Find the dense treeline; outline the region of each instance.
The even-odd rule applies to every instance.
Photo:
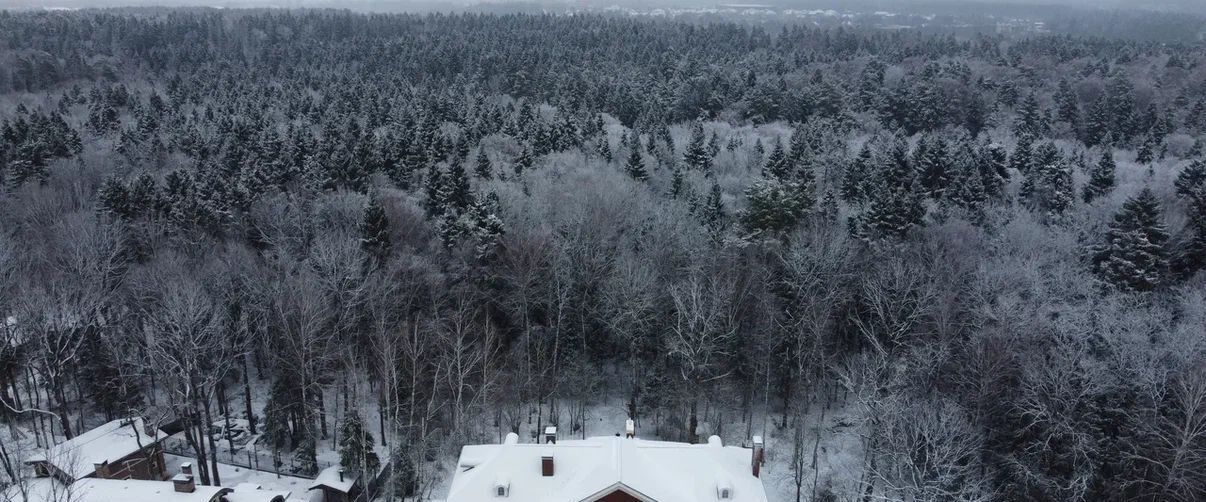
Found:
[[[986,34],[970,39],[902,32],[792,28],[773,33],[731,24],[693,25],[598,16],[362,15],[329,11],[97,13],[0,13],[0,91],[0,318],[7,318],[0,350],[0,395],[9,425],[28,428],[39,446],[114,416],[182,417],[204,483],[219,483],[213,436],[203,431],[219,417],[250,417],[264,445],[299,471],[314,471],[322,441],[337,440],[349,468],[372,466],[365,426],[373,421],[394,462],[397,493],[428,492],[441,476],[439,463],[463,444],[551,422],[584,434],[590,408],[620,401],[646,432],[692,442],[709,433],[736,440],[766,429],[785,468],[775,481],[811,500],[1195,500],[1206,496],[1206,302],[1202,269],[1206,264],[1206,52],[1203,48],[1052,36],[1018,39]],[[811,457],[832,435],[853,435],[854,474],[822,469]],[[20,451],[0,454],[9,480],[18,475]]]

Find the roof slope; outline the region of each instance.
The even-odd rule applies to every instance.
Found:
[[[723,446],[717,437],[701,445],[604,436],[578,440],[559,441],[555,444],[516,444],[513,438],[500,445],[470,445],[464,447],[450,488],[448,502],[497,502],[493,492],[500,483],[509,487],[509,499],[530,502],[571,502],[591,500],[622,487],[634,495],[658,502],[693,502],[718,500],[717,489],[721,485],[732,489],[732,502],[766,502],[766,496],[760,480],[750,473],[751,449]],[[554,476],[546,477],[541,475],[541,456],[554,456]]]
[[[39,462],[46,461],[75,480],[94,474],[96,463],[114,462],[138,451],[140,446],[144,447],[156,442],[164,436],[157,430],[153,436],[146,433],[143,420],[136,417],[132,428],[128,420],[117,420],[109,422],[51,447],[43,454],[33,456],[26,462]]]
[[[355,477],[348,474],[343,475],[343,479],[341,481],[338,466],[332,466],[324,469],[320,472],[308,490],[312,490],[320,488],[324,486],[346,494],[350,493],[355,483]]]
[[[85,502],[209,502],[218,500],[218,496],[230,492],[230,488],[200,485],[195,487],[195,491],[187,493],[176,492],[172,483],[163,481],[117,480],[88,478],[77,481],[71,485],[72,501]]]

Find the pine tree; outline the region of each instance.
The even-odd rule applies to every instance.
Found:
[[[1084,143],[1090,147],[1100,145],[1104,143],[1108,140],[1111,127],[1111,120],[1107,99],[1103,97],[1096,100],[1090,110],[1085,129]]]
[[[359,229],[361,236],[360,242],[362,249],[371,256],[380,261],[385,260],[390,253],[392,244],[390,232],[390,222],[384,209],[375,197],[371,197],[364,211],[364,215]]]
[[[1106,235],[1106,244],[1099,249],[1094,259],[1097,272],[1108,282],[1123,290],[1134,291],[1151,291],[1164,283],[1168,265],[1166,245],[1170,236],[1161,220],[1161,209],[1153,192],[1146,188],[1138,195],[1128,200],[1114,218]]]
[[[683,157],[684,162],[689,168],[705,172],[710,172],[711,168],[712,159],[707,149],[706,138],[703,128],[702,119],[698,119],[693,125],[691,134],[691,138],[684,152]]]
[[[1206,185],[1199,185],[1188,195],[1190,202],[1187,212],[1188,219],[1187,230],[1189,234],[1177,257],[1176,269],[1180,276],[1187,277],[1206,268]]]
[[[1033,156],[1033,168],[1024,181],[1020,195],[1028,201],[1031,208],[1042,212],[1049,218],[1057,217],[1071,207],[1075,198],[1071,169],[1066,160],[1052,143],[1044,143],[1035,149]]]
[[[644,161],[639,148],[632,148],[628,159],[625,165],[625,172],[634,179],[640,181],[644,181],[648,179],[648,171],[646,170]]]
[[[776,139],[775,145],[767,159],[763,167],[762,174],[766,177],[772,177],[780,179],[785,179],[790,175],[790,170],[787,155],[780,140]]]
[[[341,434],[339,442],[340,466],[347,471],[368,477],[375,475],[380,466],[379,458],[373,450],[373,436],[364,426],[358,412],[347,412],[341,427]]]
[[[751,235],[780,235],[794,227],[800,220],[812,210],[814,204],[810,187],[803,187],[799,183],[789,182],[771,178],[756,181],[744,192],[748,202],[747,208],[741,214],[741,224]]]
[[[1035,94],[1031,93],[1023,103],[1014,125],[1014,133],[1020,136],[1024,135],[1039,136],[1044,134],[1048,131],[1049,127],[1046,114],[1042,109]]]
[[[480,178],[487,180],[493,179],[493,168],[489,158],[483,148],[480,148],[476,159],[475,170],[475,174]]]
[[[1089,174],[1089,178],[1088,182],[1082,191],[1083,199],[1086,203],[1092,202],[1095,198],[1105,195],[1112,191],[1115,185],[1115,176],[1116,166],[1111,149],[1107,148],[1103,150],[1101,158],[1098,163],[1094,166]]]
[[[919,142],[915,158],[915,164],[917,168],[922,189],[930,196],[935,199],[940,199],[950,182],[948,151],[947,143],[940,136],[930,136]]]
[[[1079,129],[1080,121],[1080,112],[1077,97],[1070,84],[1066,79],[1061,79],[1055,96],[1055,100],[1057,105],[1057,113],[1059,120],[1067,123],[1075,130]]]
[[[461,162],[453,162],[448,168],[448,170],[444,177],[444,182],[441,187],[442,193],[441,198],[447,207],[458,210],[463,210],[473,203],[474,196],[472,192],[468,176]]]
[[[597,151],[604,160],[609,163],[613,161],[613,155],[610,146],[609,142],[606,135],[602,135],[599,140]]]
[[[1148,164],[1153,163],[1157,147],[1156,143],[1157,141],[1154,135],[1148,135],[1141,144],[1136,155],[1136,162],[1140,164]]]
[[[1206,161],[1202,160],[1195,160],[1183,169],[1174,182],[1177,194],[1183,197],[1189,198],[1206,187]]]
[[[521,175],[526,170],[531,168],[534,162],[533,153],[530,147],[525,143],[522,148],[520,153],[513,162],[513,170],[516,176]]]
[[[870,190],[872,173],[872,152],[868,146],[864,145],[857,157],[848,165],[843,175],[840,191],[842,199],[851,204],[860,204],[866,201]]]
[[[708,228],[714,239],[718,240],[725,228],[725,211],[722,198],[722,192],[718,183],[713,182],[712,186],[701,210],[700,217],[704,226]]]
[[[1014,151],[1010,159],[1010,167],[1019,171],[1024,175],[1030,171],[1032,163],[1032,138],[1028,135],[1019,137]]]
[[[678,199],[684,195],[685,185],[684,187],[685,179],[682,170],[676,166],[672,172],[671,184],[669,196],[674,199]]]

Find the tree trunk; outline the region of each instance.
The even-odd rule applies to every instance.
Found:
[[[208,433],[209,427],[212,422],[210,411],[210,403],[208,397],[202,400],[206,432],[205,437],[209,444],[210,454],[210,461],[212,469],[212,477],[214,486],[219,486],[221,483],[220,478],[220,474],[218,470],[217,453],[217,447],[212,434]]]
[[[249,356],[245,355],[242,359],[243,371],[244,395],[246,417],[249,423],[249,432],[254,436],[257,432],[257,422],[254,417],[252,403],[252,399],[251,388],[249,380],[250,376],[247,361]]]

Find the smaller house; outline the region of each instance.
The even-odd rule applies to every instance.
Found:
[[[359,492],[359,488],[356,476],[346,475],[343,469],[338,466],[332,466],[321,471],[308,490],[321,490],[324,496],[324,502],[349,502],[355,499]]]
[[[54,477],[67,485],[84,478],[148,480],[162,481],[167,478],[162,448],[159,442],[165,436],[157,429],[148,430],[142,418],[114,420],[51,447],[42,454],[31,457],[26,463],[33,465],[36,474],[40,477]]]

